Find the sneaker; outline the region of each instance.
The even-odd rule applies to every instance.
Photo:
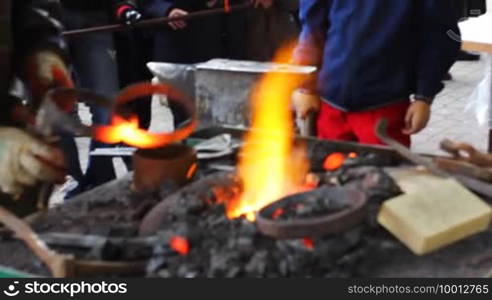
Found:
[[[85,190],[82,185],[76,180],[70,176],[69,177],[65,183],[60,189],[59,192],[63,194],[64,195],[63,199],[66,200],[70,199],[78,195],[84,191]]]

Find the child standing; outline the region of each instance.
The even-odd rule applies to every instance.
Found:
[[[410,145],[410,135],[417,133],[426,127],[430,116],[430,106],[434,98],[443,88],[442,80],[455,59],[460,48],[460,43],[449,37],[448,32],[458,32],[459,2],[452,0],[427,0],[423,1],[401,0],[373,0],[369,1],[349,0],[300,0],[300,17],[303,28],[294,59],[296,63],[314,65],[320,67],[316,82],[312,87],[297,92],[294,96],[294,104],[298,113],[303,117],[311,110],[319,109],[317,128],[319,138],[352,141],[370,144],[383,144],[374,133],[375,124],[382,118],[388,119],[390,135],[405,145]]]

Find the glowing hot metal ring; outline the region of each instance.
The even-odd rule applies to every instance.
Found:
[[[194,104],[190,99],[173,87],[169,85],[145,83],[140,83],[128,87],[116,98],[112,113],[112,125],[106,126],[97,126],[94,130],[94,138],[104,143],[113,144],[122,142],[128,145],[144,149],[163,147],[168,144],[180,141],[188,137],[193,132],[197,125],[196,114]],[[127,128],[120,125],[132,122],[131,119],[123,117],[124,113],[123,105],[143,97],[154,95],[154,94],[165,95],[172,101],[176,101],[184,107],[190,116],[191,121],[185,126],[170,133],[152,133],[135,127]]]

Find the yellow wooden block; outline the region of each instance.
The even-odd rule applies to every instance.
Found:
[[[392,175],[406,194],[388,201],[383,204],[378,217],[378,222],[418,255],[423,255],[451,244],[455,242],[487,229],[492,218],[492,208],[486,203],[465,188],[453,179],[445,179],[434,176],[428,173],[413,170],[409,171],[398,171]]]

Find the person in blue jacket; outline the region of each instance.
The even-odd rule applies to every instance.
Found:
[[[401,0],[373,0],[369,1],[349,0],[300,0],[300,15],[302,31],[294,57],[295,63],[319,66],[319,72],[314,85],[298,91],[294,94],[294,104],[300,116],[305,117],[309,111],[319,109],[317,128],[319,138],[350,141],[372,144],[382,144],[374,132],[374,127],[380,118],[389,119],[389,133],[403,144],[410,145],[410,136],[424,129],[430,117],[430,107],[434,98],[444,88],[442,80],[458,54],[460,43],[449,36],[449,32],[459,33],[458,23],[460,11],[459,0],[427,0],[423,1]]]

